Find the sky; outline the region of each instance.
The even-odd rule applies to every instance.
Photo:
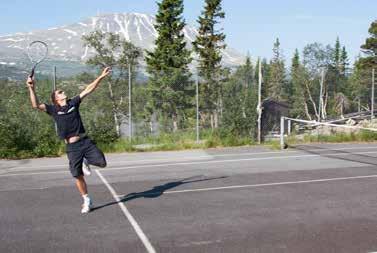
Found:
[[[252,58],[263,57],[270,59],[272,55],[272,49],[274,41],[279,38],[285,59],[289,64],[296,47],[301,53],[306,44],[317,42],[324,44],[334,45],[337,37],[339,37],[341,45],[346,47],[351,63],[361,53],[360,47],[368,36],[368,30],[371,23],[377,19],[377,0],[318,0],[314,1],[304,0],[262,0],[223,0],[222,5],[226,18],[216,27],[226,33],[226,42],[228,46],[244,54],[249,54]],[[0,2],[1,13],[0,18],[0,36],[21,32],[25,32],[72,24],[98,14],[138,12],[155,15],[158,9],[157,0],[64,0],[58,1],[48,0],[12,0]],[[185,11],[183,15],[187,24],[198,27],[197,20],[204,6],[204,0],[184,0]]]

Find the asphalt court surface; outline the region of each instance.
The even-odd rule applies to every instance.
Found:
[[[282,151],[271,150],[260,147],[126,154],[107,154],[108,167],[103,169],[93,168],[93,174],[87,178],[89,191],[95,206],[94,210],[85,216],[80,214],[81,199],[69,174],[66,157],[12,161],[0,160],[0,252],[367,252],[377,252],[377,144],[327,144],[302,146]]]

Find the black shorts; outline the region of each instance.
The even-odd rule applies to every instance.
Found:
[[[104,155],[102,151],[98,149],[91,139],[87,137],[85,137],[74,143],[70,143],[66,145],[66,150],[69,162],[70,171],[73,177],[77,177],[83,175],[82,166],[83,160],[85,157],[89,164],[100,167],[106,167],[106,160]]]

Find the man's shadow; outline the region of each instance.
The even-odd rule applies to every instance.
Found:
[[[115,201],[102,205],[94,207],[91,209],[92,211],[116,204],[129,201],[138,198],[156,198],[162,195],[163,195],[164,192],[168,190],[184,184],[200,182],[212,180],[219,179],[227,178],[227,176],[223,176],[214,178],[209,178],[193,180],[194,178],[201,177],[199,176],[193,176],[195,177],[186,178],[179,181],[168,182],[168,183],[161,185],[155,186],[151,189],[146,191],[130,193],[122,197],[121,197],[119,201]]]

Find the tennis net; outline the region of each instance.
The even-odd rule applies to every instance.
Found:
[[[294,147],[299,144],[318,143],[333,143],[356,142],[368,142],[377,140],[377,127],[373,127],[373,124],[369,121],[364,121],[357,123],[353,120],[351,125],[349,121],[348,124],[340,124],[321,122],[283,117],[281,119],[280,144],[282,149],[290,147]]]

